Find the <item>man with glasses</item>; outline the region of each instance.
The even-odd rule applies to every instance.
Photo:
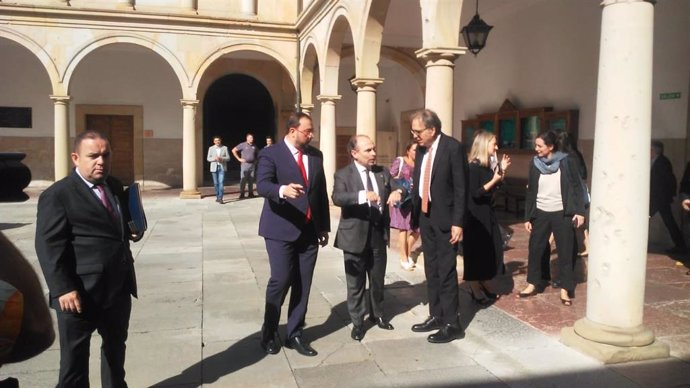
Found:
[[[463,144],[441,132],[441,122],[435,112],[427,109],[415,112],[410,117],[413,140],[418,143],[413,181],[417,184],[412,193],[413,212],[412,217],[413,227],[420,227],[430,316],[422,323],[413,325],[412,332],[428,332],[438,330],[426,339],[431,343],[444,343],[463,338],[465,333],[460,325],[458,316],[457,253],[457,244],[462,239],[463,225],[466,203],[467,174],[468,170],[467,155]]]
[[[313,273],[319,246],[327,245],[330,228],[330,216],[322,152],[308,145],[314,136],[311,117],[303,113],[294,113],[287,119],[287,132],[283,140],[273,146],[264,148],[259,155],[257,173],[257,192],[265,199],[259,225],[259,235],[264,237],[271,273],[267,286],[264,322],[262,329],[261,347],[268,354],[277,354],[280,349],[280,338],[277,332],[283,300],[290,288],[286,346],[305,356],[314,356],[318,353],[307,343],[303,341],[302,336]]]

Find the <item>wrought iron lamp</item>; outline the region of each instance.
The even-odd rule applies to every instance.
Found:
[[[484,48],[489,32],[494,27],[489,25],[480,18],[478,12],[478,0],[476,2],[476,12],[474,16],[468,24],[462,28],[461,32],[463,36],[466,45],[470,52],[471,52],[475,55]]]

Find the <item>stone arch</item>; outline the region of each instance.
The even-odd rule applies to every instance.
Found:
[[[426,71],[424,66],[415,58],[401,50],[395,48],[382,46],[380,52],[379,61],[381,57],[383,57],[395,62],[408,71],[417,83],[420,89],[420,93],[424,96],[426,81]],[[346,48],[348,49],[343,49],[341,53],[343,58],[354,55],[353,50]]]
[[[190,87],[191,91],[196,95],[198,92],[198,88],[205,72],[216,60],[226,54],[239,51],[251,51],[258,52],[267,55],[278,62],[282,66],[289,76],[295,88],[297,84],[295,76],[295,72],[291,70],[290,62],[275,50],[264,46],[244,42],[220,47],[215,50],[202,61],[200,66],[195,70]]]
[[[321,93],[328,95],[338,95],[338,79],[343,39],[348,29],[353,34],[352,24],[348,16],[347,11],[343,6],[334,12],[332,20],[328,30],[328,34],[325,59],[322,65],[321,80]],[[357,42],[353,38],[353,42],[355,57],[355,62],[357,62],[358,48]]]
[[[383,31],[390,0],[369,0],[366,21],[361,31],[361,37],[362,47],[356,62],[356,76],[360,78],[379,78],[378,63],[380,59],[381,46]]]
[[[180,86],[183,92],[189,84],[189,78],[184,67],[177,57],[167,48],[155,41],[144,37],[133,35],[114,35],[99,38],[85,45],[77,51],[77,54],[70,60],[63,76],[63,83],[69,88],[70,81],[79,63],[89,54],[99,48],[108,45],[118,43],[129,43],[147,48],[158,54],[169,64],[179,80]]]
[[[300,70],[301,74],[300,81],[301,101],[305,104],[313,104],[312,98],[313,92],[313,86],[315,69],[320,65],[321,61],[319,61],[315,43],[311,37],[306,40],[304,53],[300,56],[303,58],[302,65]]]
[[[33,53],[43,66],[51,82],[54,95],[55,94],[65,94],[57,87],[61,82],[59,72],[55,63],[47,52],[37,43],[29,37],[12,30],[0,27],[0,38],[5,38],[14,42],[20,45]]]

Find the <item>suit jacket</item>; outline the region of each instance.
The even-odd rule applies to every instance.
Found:
[[[334,247],[353,253],[361,253],[365,250],[370,226],[370,211],[368,203],[358,204],[359,192],[365,189],[360,172],[353,161],[345,167],[337,171],[334,176],[334,187],[332,197],[334,204],[342,208],[340,221],[334,243]],[[375,230],[380,233],[383,241],[389,241],[389,207],[386,203],[391,191],[391,176],[388,170],[378,166],[373,166],[371,170],[374,174],[378,188],[382,206],[381,218],[376,223]]]
[[[284,241],[294,241],[299,238],[306,224],[307,207],[311,207],[311,216],[316,232],[330,232],[330,221],[329,206],[325,176],[323,168],[323,154],[317,149],[307,145],[303,151],[308,158],[308,184],[305,183],[296,161],[290,150],[283,140],[273,146],[265,148],[259,153],[256,175],[257,192],[265,199],[259,223],[259,235],[266,238]],[[290,183],[298,183],[303,185],[307,194],[294,199],[279,197],[279,188]]]
[[[443,231],[449,231],[453,225],[463,227],[467,203],[468,191],[468,168],[467,156],[464,145],[453,138],[441,133],[437,150],[433,151],[435,155],[433,163],[430,187],[430,194],[432,206],[431,217],[431,222]],[[412,221],[414,227],[418,227],[421,210],[421,199],[418,186],[413,189],[412,197],[413,205]],[[417,146],[414,175],[413,181],[416,186],[420,181],[423,157],[427,151],[425,147]]]
[[[690,163],[689,161],[686,165],[681,181],[679,191],[682,200],[686,199],[690,199]]]
[[[659,208],[672,203],[675,195],[677,185],[671,162],[664,154],[658,155],[651,166],[650,177],[650,214],[654,214]]]
[[[227,172],[227,163],[230,159],[228,148],[225,146],[218,147],[214,145],[209,147],[207,155],[207,161],[210,162],[210,171],[213,172],[217,171],[218,166],[222,166],[223,170]],[[215,159],[218,155],[216,151],[219,147],[221,151],[220,154],[222,161],[220,162],[216,162]]]
[[[107,194],[112,204],[116,204],[119,211],[118,221],[113,219],[98,198],[77,173],[73,170],[69,175],[54,184],[41,194],[38,203],[35,245],[37,255],[49,289],[51,306],[59,310],[58,297],[74,290],[78,291],[83,304],[86,309],[93,305],[105,308],[111,305],[122,292],[136,296],[136,283],[132,256],[129,245],[129,232],[126,227],[128,216],[128,205],[122,184],[116,179],[110,176],[105,182],[111,192]]]

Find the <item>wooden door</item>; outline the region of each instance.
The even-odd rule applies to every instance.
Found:
[[[124,185],[131,185],[134,181],[133,144],[133,116],[125,115],[98,115],[86,114],[86,129],[100,131],[109,138],[112,152],[112,158],[111,175],[121,180]]]

